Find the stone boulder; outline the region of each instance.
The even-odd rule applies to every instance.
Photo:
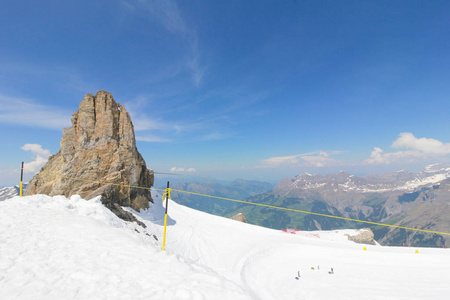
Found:
[[[237,213],[239,214],[234,215],[231,219],[245,223],[247,223],[247,221],[245,217],[242,213]]]
[[[39,194],[70,196],[76,194],[88,200],[101,195],[102,202],[110,209],[116,209],[117,205],[131,207],[138,211],[149,207],[149,202],[153,202],[149,189],[153,184],[154,178],[153,171],[148,169],[144,160],[136,147],[134,129],[131,119],[124,106],[117,103],[111,94],[105,91],[100,91],[95,95],[87,94],[79,105],[79,109],[71,117],[72,127],[64,128],[61,143],[61,150],[56,154],[50,157],[47,163],[33,178],[29,183],[26,190],[26,195]]]
[[[365,244],[374,245],[376,244],[374,240],[374,235],[371,229],[369,228],[366,228],[358,230],[356,235],[351,235],[347,234],[348,240],[358,243]]]

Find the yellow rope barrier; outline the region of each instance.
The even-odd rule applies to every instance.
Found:
[[[66,176],[61,176],[61,178],[65,178],[88,182],[92,183],[105,184],[118,186],[125,187],[143,189],[151,189],[148,187],[144,187],[128,185],[112,183],[101,181],[88,180],[88,179],[75,178]],[[159,189],[154,188],[152,189],[164,191],[162,190],[164,189]]]
[[[184,191],[173,189],[171,189],[172,191],[207,197],[215,198],[230,201],[241,203],[270,208],[302,213],[320,216],[339,219],[350,221],[370,224],[375,225],[404,229],[425,232],[446,235],[450,235],[450,233],[440,232],[427,230],[400,226],[382,223],[378,223],[374,222],[355,219],[324,214],[305,211],[300,210],[281,207],[264,204],[257,203],[240,200],[233,199],[222,197],[208,195],[197,193]]]
[[[20,170],[20,168],[14,168],[16,169],[4,170],[0,170],[0,172],[8,172],[13,171]]]
[[[200,196],[214,198],[219,199],[252,205],[282,210],[313,215],[344,220],[363,223],[394,228],[416,231],[445,235],[450,235],[450,233],[434,231],[407,227],[395,225],[374,222],[337,216],[324,214],[305,211],[295,209],[287,208],[264,204],[251,202],[246,201],[216,196],[209,195],[198,193],[179,190],[174,189],[170,188],[168,192],[170,197],[170,191],[175,192],[183,193]],[[130,187],[144,189],[150,189],[150,188],[134,186],[120,184],[110,183],[105,182],[74,178],[70,177],[63,176],[63,178],[69,178],[89,182],[104,184],[108,184],[120,186]],[[167,191],[167,189],[160,189],[152,188],[156,190]],[[163,199],[164,199],[165,194],[164,192]]]

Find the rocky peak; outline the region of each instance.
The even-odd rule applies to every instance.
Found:
[[[88,93],[80,104],[79,109],[71,116],[72,127],[63,129],[63,138],[61,141],[61,148],[68,161],[78,146],[85,149],[104,149],[114,145],[118,147],[135,148],[135,142],[134,129],[129,115],[126,111],[125,107],[119,104],[115,101],[110,93],[104,91],[100,91],[94,96]]]
[[[103,203],[111,208],[116,204],[123,206],[130,206],[136,210],[147,208],[152,200],[148,189],[140,189],[132,187],[141,187],[150,188],[153,184],[153,172],[147,169],[145,162],[136,147],[134,129],[131,119],[124,106],[117,103],[111,94],[105,91],[100,91],[95,95],[87,94],[79,106],[79,110],[74,113],[71,118],[72,126],[63,130],[63,137],[61,141],[61,150],[55,155],[49,158],[48,162],[30,182],[26,191],[28,195],[39,193],[51,195],[64,195],[68,197],[77,193],[87,200],[101,194]]]

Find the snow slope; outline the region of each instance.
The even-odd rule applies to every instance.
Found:
[[[166,251],[161,251],[164,211],[160,198],[154,197],[156,203],[147,211],[135,215],[148,225],[145,229],[135,224],[120,220],[102,206],[98,198],[87,202],[74,195],[71,199],[39,195],[21,198],[17,197],[0,202],[0,299],[326,299],[447,299],[450,295],[450,253],[447,249],[383,247],[362,245],[347,241],[344,236],[348,231],[317,232],[293,235],[211,215],[182,206],[170,200]],[[327,274],[331,267],[335,270],[333,275]],[[301,275],[300,280],[295,279],[299,270]]]

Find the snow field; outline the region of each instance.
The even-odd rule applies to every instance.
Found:
[[[228,298],[243,299],[244,292],[239,286],[222,278],[209,269],[184,262],[183,258],[161,251],[153,237],[137,233],[135,229],[143,231],[138,225],[121,221],[102,206],[99,199],[88,201],[73,196],[70,200],[63,197],[40,196],[16,198],[4,201],[0,207],[0,293],[4,299],[210,299],[215,295],[223,295]]]
[[[99,198],[86,201],[77,196],[71,198],[42,196],[17,197],[0,202],[0,299],[250,299],[448,299],[450,295],[450,252],[446,249],[389,247],[356,244],[347,240],[346,234],[355,234],[354,230],[302,232],[289,234],[203,213],[169,201],[166,251],[161,250],[163,234],[164,210],[160,196],[154,194],[155,203],[149,210],[134,214],[148,226],[144,229],[136,224],[122,221],[100,204]],[[333,275],[327,274],[331,267],[335,270]],[[295,279],[299,270],[301,274],[299,281]]]
[[[387,247],[357,244],[349,241],[345,234],[355,234],[355,230],[300,232],[295,235],[239,222],[207,214],[170,202],[169,207],[169,215],[176,220],[176,225],[168,227],[168,241],[165,246],[168,251],[190,259],[197,263],[208,266],[222,274],[228,279],[238,283],[256,299],[362,299],[387,299],[448,299],[450,292],[450,253],[447,249]],[[300,280],[294,280],[299,270],[301,274]],[[331,268],[335,269],[333,275],[328,274]]]

